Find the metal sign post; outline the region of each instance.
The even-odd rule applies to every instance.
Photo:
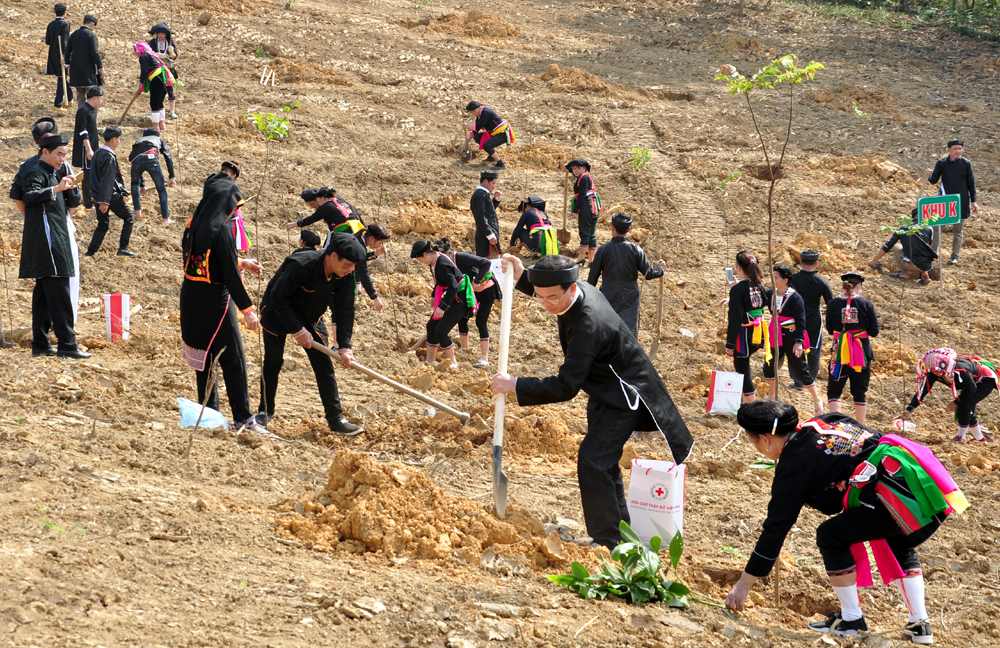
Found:
[[[945,194],[943,195],[919,198],[917,206],[917,221],[931,227],[942,227],[948,225],[953,225],[961,223],[961,194]],[[938,243],[937,253],[939,258],[940,270],[940,287],[944,288],[943,273],[944,263],[942,253],[942,244],[943,232],[939,229],[937,233]]]

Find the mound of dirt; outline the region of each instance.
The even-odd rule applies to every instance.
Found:
[[[278,3],[265,0],[186,0],[185,4],[188,8],[200,11],[203,10],[208,10],[226,13],[258,13],[265,10],[272,10],[278,7]]]
[[[821,274],[838,276],[848,270],[862,268],[865,261],[854,255],[833,247],[826,236],[810,234],[806,232],[798,232],[792,243],[778,243],[773,250],[773,259],[775,264],[797,265],[801,263],[801,249],[814,249],[820,252],[820,258],[817,269]]]
[[[336,71],[313,64],[303,60],[292,61],[281,58],[275,58],[268,62],[268,68],[275,70],[276,82],[297,83],[309,83],[330,84],[340,86],[350,85],[350,79]],[[264,73],[262,68],[256,72],[258,79]]]
[[[915,368],[919,359],[916,353],[906,344],[902,344],[902,356],[898,344],[892,343],[887,346],[883,346],[876,342],[872,342],[872,349],[874,356],[874,361],[872,367],[872,374],[877,375],[881,374],[888,375],[906,375],[915,374]]]
[[[547,71],[538,77],[550,91],[568,93],[581,92],[602,95],[612,94],[616,89],[598,76],[578,67],[570,67],[560,68],[557,64],[553,63],[548,66]]]
[[[321,551],[337,550],[357,554],[372,552],[391,558],[406,557],[440,560],[457,554],[471,561],[478,561],[484,549],[492,547],[506,554],[514,553],[531,559],[535,568],[546,568],[552,559],[542,552],[546,541],[543,524],[528,512],[512,507],[505,521],[498,520],[480,504],[468,499],[448,495],[425,474],[401,463],[376,463],[368,454],[342,450],[337,453],[329,470],[327,485],[316,493],[306,493],[296,501],[285,502],[274,520],[280,536],[303,542],[306,547]],[[560,543],[556,553],[568,556],[583,551],[573,545]]]
[[[695,49],[699,51],[705,51],[739,57],[741,56],[748,60],[761,57],[768,57],[772,58],[776,56],[776,50],[774,46],[766,48],[760,39],[746,36],[731,32],[719,32],[713,31],[696,45]]]
[[[456,232],[456,219],[461,219],[463,223],[470,220],[453,213],[458,210],[468,211],[469,207],[469,197],[454,193],[439,199],[427,197],[414,199],[397,205],[397,217],[395,222],[392,226],[393,232],[400,235],[410,233],[433,235],[451,235],[454,239]]]
[[[551,171],[564,171],[563,165],[574,157],[574,150],[569,147],[557,145],[542,141],[522,145],[519,143],[505,152],[504,156],[508,162],[514,162],[520,168],[527,168]]]
[[[850,84],[842,84],[828,90],[814,90],[806,93],[806,98],[821,106],[843,111],[852,110],[855,105],[862,112],[872,113],[895,114],[899,112],[898,102],[891,91],[876,91],[858,87]]]
[[[492,40],[505,39],[520,36],[521,30],[508,23],[498,16],[486,14],[479,10],[474,10],[464,14],[446,14],[442,16],[428,17],[418,21],[402,21],[405,27],[423,32],[435,32],[443,35],[474,38],[482,40]]]

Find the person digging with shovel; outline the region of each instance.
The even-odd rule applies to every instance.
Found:
[[[487,162],[494,162],[492,170],[501,170],[507,167],[496,151],[497,147],[503,145],[513,145],[516,141],[516,136],[508,121],[500,117],[494,110],[475,101],[471,101],[466,107],[466,111],[475,116],[475,122],[462,125],[469,132],[463,148],[467,150],[472,139],[478,139],[479,148],[487,153]]]
[[[559,255],[547,255],[527,270],[516,256],[504,255],[503,272],[513,272],[517,290],[532,296],[549,314],[558,316],[558,337],[565,357],[557,375],[545,378],[515,377],[505,373],[494,374],[491,385],[493,393],[516,393],[519,405],[526,406],[569,401],[582,389],[589,397],[587,408],[588,431],[578,451],[577,472],[587,530],[594,543],[612,548],[621,542],[620,521],[630,522],[619,464],[625,444],[635,431],[658,431],[665,437],[675,462],[683,463],[689,455],[694,442],[684,421],[671,399],[666,387],[634,335],[601,292],[578,278],[579,268],[573,260]]]
[[[537,196],[532,196],[519,203],[518,210],[522,214],[512,234],[510,241],[510,246],[526,246],[535,257],[544,256],[551,254],[559,254],[559,244],[548,217],[545,211],[546,202]]]

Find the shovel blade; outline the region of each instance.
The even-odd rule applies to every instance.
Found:
[[[651,361],[655,359],[658,351],[659,339],[655,339],[649,351],[648,355]]]
[[[571,234],[569,230],[565,229],[558,229],[557,232],[557,239],[560,243],[564,245],[570,243],[571,239]]]
[[[506,508],[507,504],[508,479],[502,472],[502,446],[495,445],[493,448],[493,490],[495,506],[498,518],[502,520],[505,519]]]

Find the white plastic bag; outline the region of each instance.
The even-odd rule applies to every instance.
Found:
[[[713,370],[705,413],[731,416],[735,416],[741,404],[742,398],[743,375],[738,373],[718,371]]]
[[[201,405],[186,398],[178,397],[177,402],[179,406],[181,415],[180,428],[194,427],[198,421],[199,414],[201,413]],[[206,407],[199,423],[199,428],[212,429],[228,425],[226,418],[219,412],[211,408]]]
[[[502,270],[502,259],[491,259],[491,270],[494,276],[494,280],[502,294],[503,286],[503,280],[504,274]]]
[[[677,532],[683,532],[683,517],[686,465],[654,460],[632,459],[627,503],[633,531],[648,545],[651,538],[655,535],[661,536],[664,545],[668,545]]]

